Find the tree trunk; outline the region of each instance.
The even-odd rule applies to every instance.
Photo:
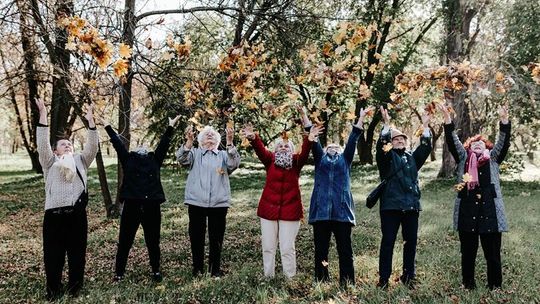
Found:
[[[381,118],[380,115],[376,115],[372,120],[368,126],[367,130],[365,132],[365,136],[361,136],[359,141],[357,145],[358,152],[360,160],[360,164],[373,164],[374,159],[372,154],[375,130]]]
[[[120,87],[119,106],[119,117],[118,128],[120,137],[127,150],[129,150],[131,136],[130,131],[131,100],[132,94],[133,71],[131,66],[132,59],[131,57],[127,75],[126,75]],[[134,31],[136,26],[135,9],[135,0],[126,0],[125,3],[123,25],[123,31],[122,42],[132,48],[133,48],[134,42]],[[120,203],[119,195],[122,184],[123,172],[120,161],[118,158],[117,171],[117,193],[115,201],[116,208],[120,209]]]
[[[35,66],[37,59],[36,53],[37,49],[36,44],[33,38],[33,27],[29,22],[28,16],[31,16],[31,9],[28,3],[21,0],[17,0],[16,4],[19,11],[19,18],[20,24],[19,28],[21,37],[21,46],[23,51],[24,69],[25,79],[27,87],[27,94],[28,98],[25,102],[27,111],[31,112],[31,119],[27,120],[26,124],[26,128],[28,135],[28,139],[26,138],[21,115],[16,104],[14,104],[16,111],[20,134],[23,138],[23,143],[31,160],[32,170],[37,173],[41,174],[43,170],[38,158],[36,139],[36,126],[39,120],[39,111],[34,101],[38,96],[38,81]]]
[[[118,217],[119,213],[118,205],[112,202],[111,196],[108,185],[105,168],[101,151],[101,145],[98,146],[98,151],[96,155],[96,160],[98,175],[100,183],[100,187],[106,212],[108,218],[114,218]]]
[[[478,11],[471,7],[471,4],[462,0],[445,0],[443,3],[443,10],[445,15],[446,47],[446,64],[453,62],[458,63],[469,57],[471,41],[470,40],[470,25],[472,20]],[[456,114],[454,122],[458,136],[462,140],[471,136],[471,123],[469,106],[465,100],[467,94],[463,91],[458,92],[454,92],[453,107]],[[446,143],[443,146],[443,161],[438,176],[446,178],[455,175],[455,162],[449,152]]]
[[[67,137],[71,136],[71,131],[68,127],[69,116],[72,106],[75,101],[73,96],[69,90],[69,83],[70,51],[66,49],[67,39],[67,31],[57,26],[55,28],[55,41],[54,50],[56,59],[53,70],[54,74],[52,88],[52,98],[50,116],[50,133],[51,145],[58,140]],[[73,1],[57,1],[56,8],[55,19],[65,16],[71,16],[73,12]]]

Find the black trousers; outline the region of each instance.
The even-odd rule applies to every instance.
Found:
[[[70,294],[76,295],[83,286],[88,228],[86,210],[81,210],[77,211],[68,208],[64,208],[60,210],[46,210],[43,225],[43,245],[44,259],[47,287],[47,297],[50,299],[58,298],[63,292],[62,275],[66,253],[68,262],[68,280],[67,289]]]
[[[380,212],[382,237],[380,249],[379,264],[379,273],[381,281],[388,281],[390,277],[392,269],[392,261],[394,245],[400,225],[402,229],[402,236],[404,244],[403,253],[403,273],[400,279],[404,282],[408,282],[415,278],[415,261],[417,241],[419,211],[384,210]]]
[[[207,221],[208,223],[209,251],[209,266],[208,270],[212,276],[220,276],[221,254],[223,243],[226,221],[227,207],[213,208],[207,208],[190,205],[188,205],[189,223],[189,234],[190,238],[193,263],[193,275],[204,274],[204,250]]]
[[[318,281],[329,281],[328,264],[328,254],[331,236],[333,233],[335,238],[339,261],[339,269],[340,283],[343,284],[350,283],[354,284],[355,280],[353,260],[353,255],[351,237],[351,232],[352,224],[347,222],[329,221],[320,221],[313,223],[313,227],[315,251],[315,276]]]
[[[152,272],[160,272],[160,233],[161,217],[160,204],[157,202],[125,201],[121,216],[118,247],[116,258],[115,273],[120,276],[124,275],[129,252],[133,244],[136,233],[140,224],[143,228],[145,241],[148,251]]]
[[[472,289],[476,287],[474,275],[475,273],[475,264],[478,247],[480,239],[487,265],[487,271],[488,287],[492,289],[501,287],[502,283],[501,244],[501,233],[492,233],[480,234],[472,232],[467,232],[459,231],[461,250],[462,277],[464,286],[469,289]]]

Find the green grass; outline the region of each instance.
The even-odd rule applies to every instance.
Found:
[[[162,171],[162,179],[168,201],[162,205],[163,216],[161,241],[164,282],[157,285],[150,282],[148,274],[150,269],[141,229],[130,254],[126,279],[119,284],[112,284],[113,269],[119,221],[106,219],[95,168],[90,170],[89,232],[85,288],[82,295],[75,299],[64,298],[58,302],[94,303],[363,303],[540,303],[539,286],[540,247],[539,220],[540,183],[536,182],[506,181],[502,184],[511,231],[503,235],[503,290],[491,292],[483,286],[486,282],[485,263],[480,249],[477,261],[477,282],[480,287],[472,292],[460,289],[460,261],[458,236],[452,229],[453,181],[434,179],[439,163],[430,163],[421,171],[423,193],[417,261],[417,272],[420,283],[416,291],[410,291],[393,280],[387,292],[376,289],[380,235],[378,211],[366,209],[363,202],[367,192],[377,184],[377,176],[374,167],[353,166],[353,194],[357,203],[357,225],[353,230],[353,245],[355,256],[356,286],[343,289],[336,283],[338,270],[337,256],[333,244],[329,261],[332,283],[318,284],[313,281],[313,248],[311,227],[303,222],[297,240],[298,276],[288,282],[282,275],[278,255],[277,277],[271,280],[263,278],[259,220],[256,215],[256,208],[264,183],[264,172],[258,163],[246,163],[232,175],[233,207],[229,210],[223,253],[223,269],[227,275],[218,279],[207,277],[195,278],[191,276],[191,259],[187,228],[187,209],[182,203],[186,172],[170,167]],[[43,179],[28,170],[26,165],[6,167],[0,174],[0,303],[34,303],[43,301],[45,284],[42,258],[41,231],[43,212]],[[304,205],[307,209],[313,183],[313,166],[304,168],[301,183]],[[398,241],[395,249],[392,279],[399,277],[401,266],[402,244]],[[115,190],[114,178],[115,166],[107,166],[111,191]]]

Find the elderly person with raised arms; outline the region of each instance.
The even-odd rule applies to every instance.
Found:
[[[476,135],[469,138],[462,144],[456,133],[449,110],[443,105],[438,106],[443,111],[445,123],[444,128],[445,138],[449,151],[457,163],[457,177],[460,187],[455,202],[453,221],[455,230],[459,232],[462,273],[462,282],[465,289],[476,289],[475,274],[475,265],[477,252],[480,241],[486,261],[487,269],[487,281],[489,289],[502,288],[501,244],[502,232],[508,231],[507,223],[500,182],[500,165],[504,160],[508,152],[510,145],[511,126],[507,109],[504,105],[499,110],[500,121],[498,138],[495,145],[482,135]],[[448,95],[446,99],[452,99]]]
[[[295,240],[300,227],[300,221],[303,216],[303,211],[299,183],[300,171],[307,161],[312,144],[322,129],[314,126],[308,134],[304,134],[300,153],[295,153],[294,144],[289,139],[280,137],[275,143],[272,151],[267,149],[258,134],[255,133],[252,126],[248,123],[241,132],[248,139],[259,159],[265,167],[266,173],[266,182],[258,205],[257,214],[260,218],[263,259],[263,269],[265,277],[275,277],[275,260],[276,250],[279,242],[283,272],[287,278],[292,278],[296,273],[296,257]]]
[[[94,122],[92,109],[89,105],[85,118],[87,119],[89,128],[86,143],[81,153],[75,153],[72,142],[66,138],[55,141],[51,147],[47,122],[47,112],[43,101],[37,98],[36,103],[39,110],[39,122],[37,126],[37,147],[39,155],[39,160],[43,169],[45,181],[45,212],[43,224],[43,247],[45,270],[47,286],[47,298],[51,301],[62,296],[64,292],[62,281],[62,275],[66,254],[69,266],[67,289],[70,295],[76,296],[83,287],[88,228],[86,209],[86,205],[88,201],[87,184],[87,170],[97,154],[99,136]]]
[[[150,262],[152,279],[156,282],[162,282],[162,274],[160,270],[160,245],[161,211],[160,204],[166,201],[161,181],[160,171],[169,148],[175,125],[180,116],[173,119],[169,118],[169,124],[154,152],[149,150],[145,145],[138,146],[134,151],[129,152],[118,135],[108,123],[104,123],[106,131],[117,154],[124,173],[120,190],[119,197],[123,205],[120,223],[118,247],[116,257],[114,281],[121,281],[124,276],[129,252],[133,244],[138,227],[142,225]]]
[[[387,178],[387,183],[380,200],[380,214],[382,238],[380,247],[379,264],[379,280],[377,286],[387,288],[392,269],[393,250],[398,231],[401,226],[403,241],[403,270],[399,280],[409,288],[415,288],[415,261],[417,241],[419,216],[421,209],[420,200],[421,194],[418,181],[418,172],[429,156],[432,148],[430,130],[428,125],[431,118],[430,114],[426,111],[421,118],[424,131],[421,136],[419,146],[413,151],[408,150],[408,137],[398,129],[390,127],[390,117],[386,109],[381,106],[380,110],[384,121],[384,126],[376,145],[376,160],[381,180]]]
[[[176,152],[178,162],[183,166],[188,168],[189,172],[185,189],[185,198],[184,203],[188,206],[189,224],[189,235],[190,239],[193,265],[192,271],[194,275],[204,274],[204,252],[206,229],[208,223],[209,252],[208,271],[211,276],[218,277],[222,275],[221,266],[221,254],[226,224],[226,217],[228,209],[231,205],[231,196],[229,176],[240,165],[240,156],[233,143],[234,131],[231,127],[226,129],[226,150],[217,149],[221,142],[221,135],[211,126],[204,127],[198,134],[198,147],[193,147],[194,131],[190,125],[185,131],[186,141]]]
[[[364,118],[374,108],[361,109],[358,121],[354,124],[344,150],[340,145],[333,143],[328,144],[324,149],[318,141],[313,144],[312,148],[315,166],[315,181],[309,209],[309,222],[313,227],[313,234],[315,250],[315,279],[319,281],[329,281],[328,262],[328,254],[331,236],[334,235],[339,259],[339,276],[340,284],[354,284],[355,280],[351,235],[352,227],[356,224],[355,213],[355,207],[351,191],[350,171],[358,139],[362,135]],[[303,110],[303,121],[305,126],[312,125],[308,117]]]

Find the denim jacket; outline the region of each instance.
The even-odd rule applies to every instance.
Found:
[[[342,222],[348,222],[355,225],[355,210],[353,198],[351,193],[350,178],[350,170],[356,147],[356,142],[364,131],[354,126],[343,153],[338,154],[331,156],[324,152],[321,144],[317,142],[313,146],[313,152],[315,163],[315,183],[311,199],[309,211],[309,223],[312,224],[318,221],[325,221],[330,220]]]

